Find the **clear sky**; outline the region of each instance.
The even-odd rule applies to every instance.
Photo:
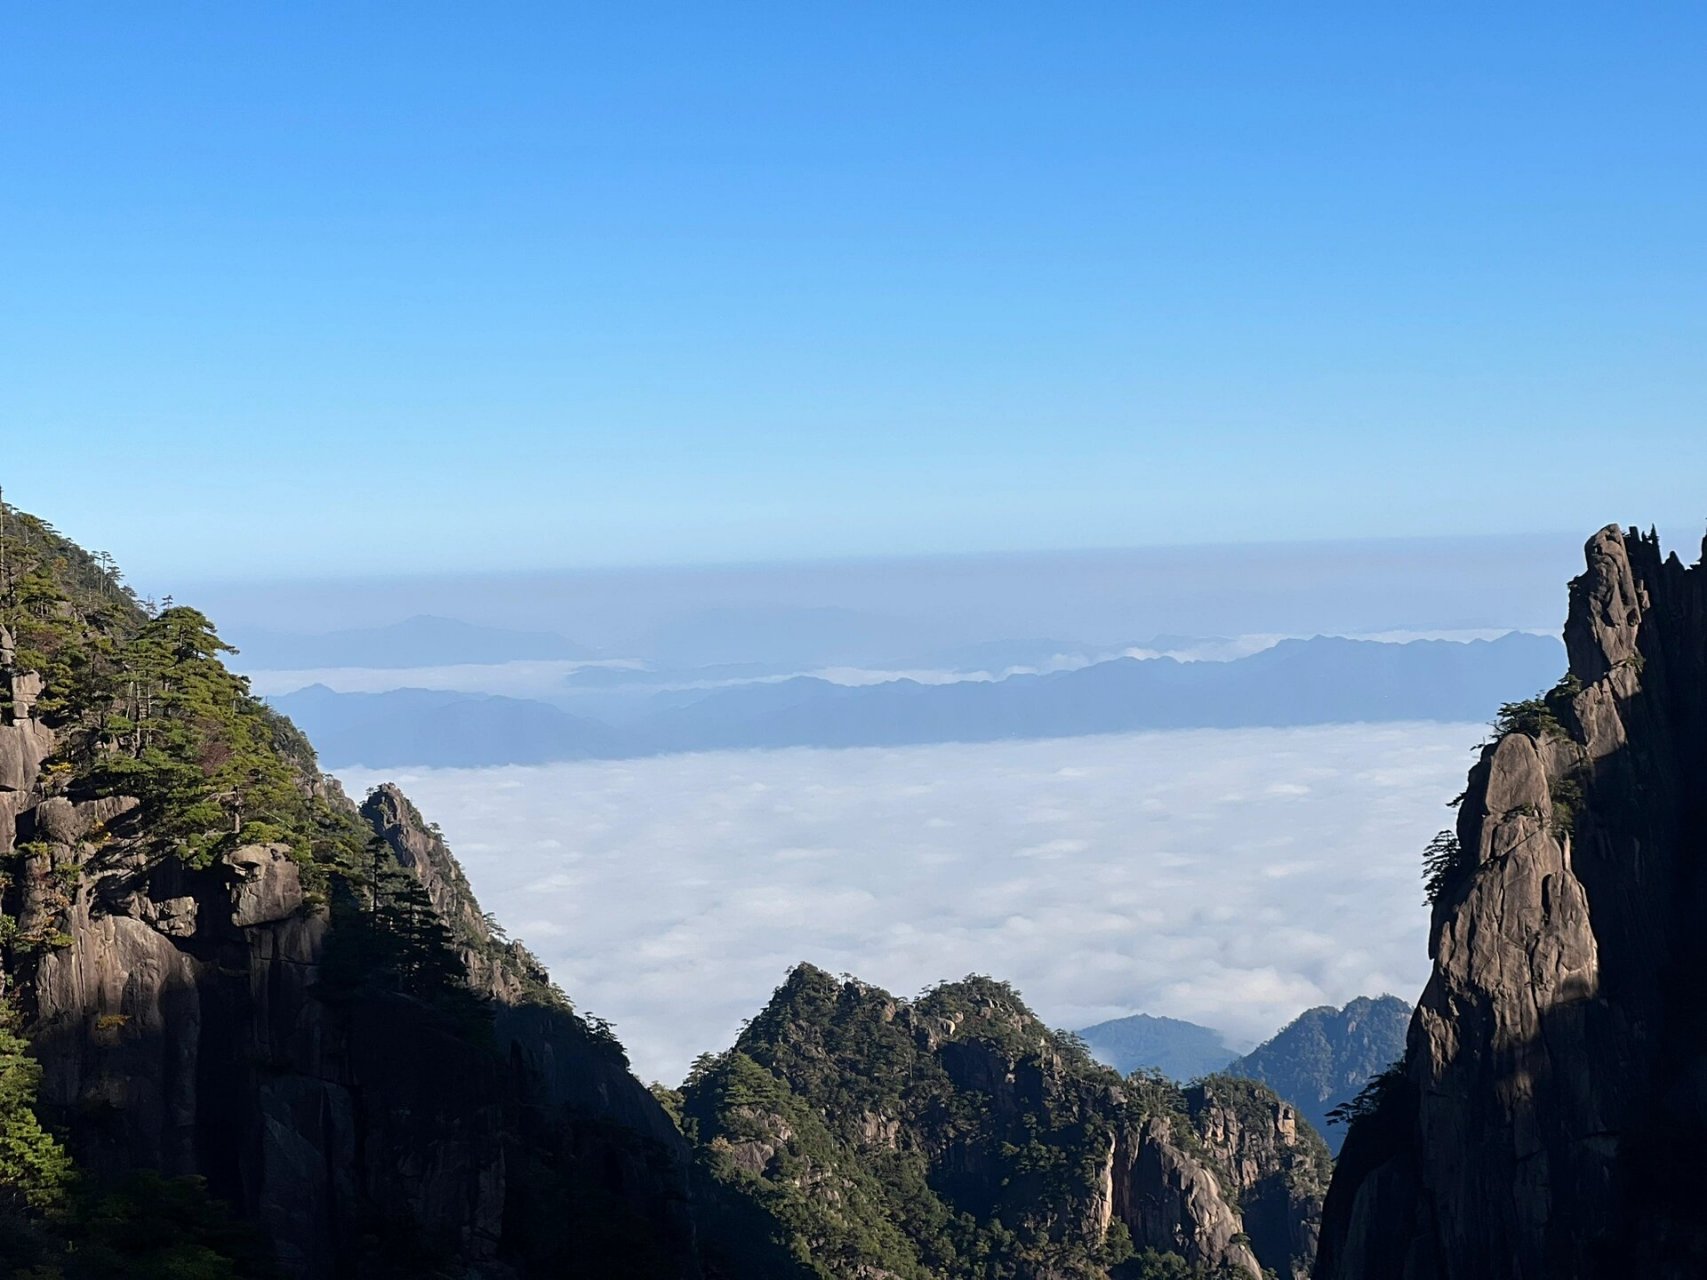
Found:
[[[1692,522],[1707,512],[1707,8],[1697,4],[339,4],[9,5],[0,16],[0,478],[9,498],[148,575],[232,576],[652,563],[1551,529],[1579,536],[1608,519]]]

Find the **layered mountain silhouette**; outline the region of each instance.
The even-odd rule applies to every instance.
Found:
[[[1336,1155],[1344,1135],[1344,1126],[1330,1122],[1330,1112],[1353,1101],[1369,1082],[1403,1056],[1411,1007],[1392,995],[1358,998],[1339,1008],[1324,1006],[1307,1010],[1268,1041],[1224,1068],[1230,1074],[1263,1082],[1293,1105],[1323,1135]]]
[[[1260,1082],[1297,1110],[1337,1153],[1344,1127],[1330,1121],[1330,1112],[1352,1101],[1376,1077],[1403,1055],[1411,1008],[1393,995],[1357,998],[1341,1008],[1323,1006],[1307,1010],[1250,1053],[1238,1056],[1215,1030],[1184,1020],[1138,1014],[1093,1025],[1078,1032],[1094,1057],[1124,1073],[1157,1072],[1181,1085],[1214,1073]]]
[[[1184,1020],[1140,1013],[1095,1024],[1078,1031],[1094,1058],[1124,1074],[1153,1071],[1181,1084],[1223,1069],[1238,1055],[1226,1042],[1219,1031]]]
[[[1384,642],[1327,637],[1285,641],[1249,657],[1221,662],[1123,658],[1059,673],[931,684],[904,679],[869,685],[844,685],[813,677],[743,683],[717,690],[678,690],[655,698],[650,710],[617,729],[536,701],[469,694],[427,698],[418,690],[346,695],[316,688],[271,699],[316,739],[329,765],[534,763],[545,759],[614,758],[729,748],[883,746],[1072,736],[1149,729],[1277,727],[1340,722],[1485,719],[1500,703],[1525,696],[1555,678],[1561,657],[1557,640],[1515,632],[1496,640]],[[470,721],[486,727],[478,740],[459,746],[460,726]],[[515,720],[514,748],[503,751],[505,718]]]
[[[800,964],[725,1051],[702,1055],[679,1090],[640,1085],[608,1023],[580,1013],[533,957],[485,915],[441,835],[394,785],[350,801],[297,727],[248,693],[209,618],[188,607],[144,608],[109,567],[34,518],[7,510],[0,582],[0,875],[0,1267],[18,1277],[162,1276],[523,1280],[562,1276],[656,1280],[1412,1280],[1685,1280],[1707,1274],[1707,1022],[1698,981],[1706,964],[1707,568],[1662,555],[1656,538],[1607,528],[1590,541],[1565,628],[1571,670],[1545,694],[1497,705],[1495,731],[1425,864],[1433,974],[1408,1024],[1405,1057],[1356,1092],[1343,1151],[1335,1166],[1293,1093],[1343,1091],[1383,1055],[1400,1018],[1390,997],[1309,1012],[1240,1062],[1184,1087],[1145,1071],[1122,1076],[1040,1021],[1007,983],[977,974],[904,998]],[[1394,652],[1375,654],[1329,644],[1365,705],[1407,706]],[[1299,659],[1282,653],[1258,668],[1278,683]],[[1299,714],[1296,688],[1259,714]]]
[[[624,736],[604,724],[535,700],[424,689],[401,689],[378,693],[337,693],[320,684],[272,701],[310,734],[328,764],[416,765],[446,767],[471,767],[534,763],[626,755]]]

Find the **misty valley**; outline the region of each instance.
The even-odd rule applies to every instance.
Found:
[[[143,4],[0,4],[0,1280],[1707,1280],[1707,252],[1707,5],[779,3]]]
[[[115,569],[31,515],[7,509],[0,623],[0,800],[8,1012],[0,1067],[0,1238],[17,1275],[1093,1277],[1422,1275],[1451,1244],[1454,1275],[1507,1275],[1500,1250],[1568,1274],[1603,1250],[1670,1262],[1699,1246],[1688,1129],[1675,1124],[1701,1043],[1671,977],[1694,945],[1688,881],[1666,868],[1690,849],[1707,691],[1703,579],[1646,535],[1603,530],[1570,588],[1564,677],[1555,642],[1538,638],[1265,641],[1242,655],[1136,656],[942,680],[736,680],[669,707],[694,712],[711,749],[648,744],[539,763],[440,762],[463,741],[454,703],[420,703],[388,741],[425,756],[393,775],[352,764],[328,774],[281,696],[258,699],[211,620],[188,605],[140,600]],[[484,672],[542,659],[542,636],[416,623],[439,667]],[[838,747],[799,742],[825,685],[857,697],[965,689],[957,714],[854,711]],[[375,665],[371,637],[319,638],[327,670],[419,670]],[[1578,1190],[1568,1229],[1523,1207]],[[1301,714],[1339,672],[1348,714]],[[762,735],[743,699],[778,695]],[[1475,699],[1491,705],[1492,727],[1459,720]]]

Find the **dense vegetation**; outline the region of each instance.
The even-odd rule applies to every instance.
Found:
[[[699,1153],[700,1173],[717,1213],[702,1224],[715,1276],[760,1275],[776,1254],[787,1257],[796,1274],[829,1280],[883,1273],[912,1280],[1024,1280],[1031,1277],[1190,1277],[1198,1274],[1173,1254],[1135,1251],[1131,1233],[1117,1217],[1105,1233],[1097,1206],[1116,1133],[1130,1144],[1147,1117],[1162,1116],[1185,1148],[1212,1165],[1213,1158],[1192,1129],[1186,1094],[1160,1076],[1122,1077],[1093,1061],[1078,1038],[1046,1029],[1007,984],[978,975],[930,989],[912,1002],[802,964],[726,1053],[701,1057],[673,1104]],[[1273,1095],[1249,1082],[1226,1082],[1224,1103],[1243,1089]]]
[[[204,615],[188,607],[139,600],[106,557],[85,552],[38,519],[5,507],[0,517],[0,724],[28,715],[52,730],[55,747],[36,785],[48,794],[80,800],[125,796],[140,802],[112,826],[89,832],[83,858],[53,867],[49,900],[61,914],[26,931],[18,928],[21,861],[49,850],[39,842],[19,846],[0,866],[0,1231],[0,1263],[33,1280],[103,1276],[217,1277],[266,1274],[258,1245],[195,1180],[139,1176],[115,1182],[94,1179],[76,1170],[61,1140],[37,1119],[38,1066],[25,1053],[18,980],[45,950],[70,944],[62,925],[79,877],[119,847],[155,866],[173,859],[202,868],[239,845],[280,844],[300,863],[314,902],[330,901],[338,929],[325,969],[324,993],[331,999],[376,990],[406,995],[442,1012],[469,1037],[481,1037],[490,1023],[485,1005],[470,989],[452,940],[415,881],[377,853],[359,816],[319,776],[311,746],[289,722],[268,709],[220,659],[231,651]]]
[[[8,510],[0,595],[0,623],[16,642],[10,668],[43,676],[36,712],[58,736],[59,749],[47,775],[56,789],[79,798],[121,794],[139,798],[145,806],[139,823],[164,853],[201,865],[238,844],[285,842],[307,865],[352,871],[359,867],[365,833],[314,785],[318,777],[311,746],[292,725],[250,694],[247,680],[228,671],[220,657],[232,651],[203,614],[186,606],[139,601],[105,560],[91,556],[31,516]]]
[[[357,959],[348,972],[410,994],[458,1005],[463,976],[446,932],[410,876],[376,858],[367,825],[322,783],[311,746],[295,727],[250,693],[248,681],[226,669],[221,656],[233,652],[202,613],[188,607],[138,600],[107,557],[87,553],[35,517],[6,508],[0,552],[0,623],[15,645],[0,673],[35,672],[43,678],[34,712],[55,731],[58,747],[45,769],[46,786],[70,797],[135,796],[143,805],[127,822],[127,833],[148,843],[152,857],[201,867],[239,845],[277,843],[286,846],[319,896],[333,895]],[[115,833],[96,832],[97,844]]]

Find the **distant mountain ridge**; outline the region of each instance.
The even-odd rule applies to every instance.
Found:
[[[1220,663],[1122,658],[1070,671],[992,681],[923,685],[909,679],[853,688],[811,678],[723,690],[656,717],[650,729],[663,750],[802,745],[831,747],[1054,737],[1150,729],[1287,726],[1362,721],[1486,719],[1501,702],[1524,696],[1554,681],[1564,656],[1557,640],[1515,632],[1495,641],[1458,642],[1422,640],[1401,644],[1328,637],[1286,641],[1248,657]]]
[[[1141,1013],[1088,1026],[1078,1032],[1095,1058],[1127,1076],[1136,1071],[1156,1071],[1181,1084],[1224,1069],[1237,1055],[1217,1031],[1188,1021]]]
[[[1328,1112],[1354,1099],[1367,1083],[1403,1056],[1411,1009],[1405,1002],[1391,995],[1358,998],[1338,1009],[1327,1005],[1305,1011],[1264,1044],[1224,1068],[1230,1074],[1261,1081],[1295,1106],[1337,1153],[1344,1136],[1343,1126],[1328,1123]]]
[[[309,728],[328,763],[381,767],[403,763],[428,767],[473,767],[541,763],[621,755],[623,738],[605,725],[538,701],[493,695],[410,688],[377,693],[338,693],[318,684],[270,702]]]
[[[284,694],[269,700],[313,735],[329,764],[380,767],[422,764],[534,763],[550,759],[619,758],[719,749],[882,746],[1075,736],[1151,729],[1277,727],[1343,722],[1484,720],[1502,703],[1526,696],[1554,681],[1563,658],[1557,640],[1512,633],[1492,641],[1421,640],[1399,643],[1324,637],[1286,641],[1250,656],[1220,663],[1123,658],[1058,673],[928,685],[906,679],[856,687],[811,677],[744,683],[710,691],[676,690],[657,696],[650,711],[618,731],[535,700],[487,699],[476,713],[462,704],[486,695],[461,694],[428,703],[415,691],[357,695],[318,690]],[[502,717],[515,716],[517,748],[508,761],[458,750],[458,717],[465,714],[491,727],[485,739],[502,746]],[[561,755],[546,749],[560,739]]]
[[[1215,1073],[1264,1083],[1297,1110],[1337,1153],[1344,1129],[1328,1122],[1329,1111],[1354,1099],[1367,1083],[1403,1055],[1411,1008],[1394,995],[1356,998],[1340,1008],[1321,1006],[1307,1010],[1250,1053],[1239,1057],[1215,1030],[1184,1020],[1140,1014],[1096,1024],[1078,1032],[1095,1058],[1128,1076],[1135,1071],[1157,1071],[1181,1085]]]

